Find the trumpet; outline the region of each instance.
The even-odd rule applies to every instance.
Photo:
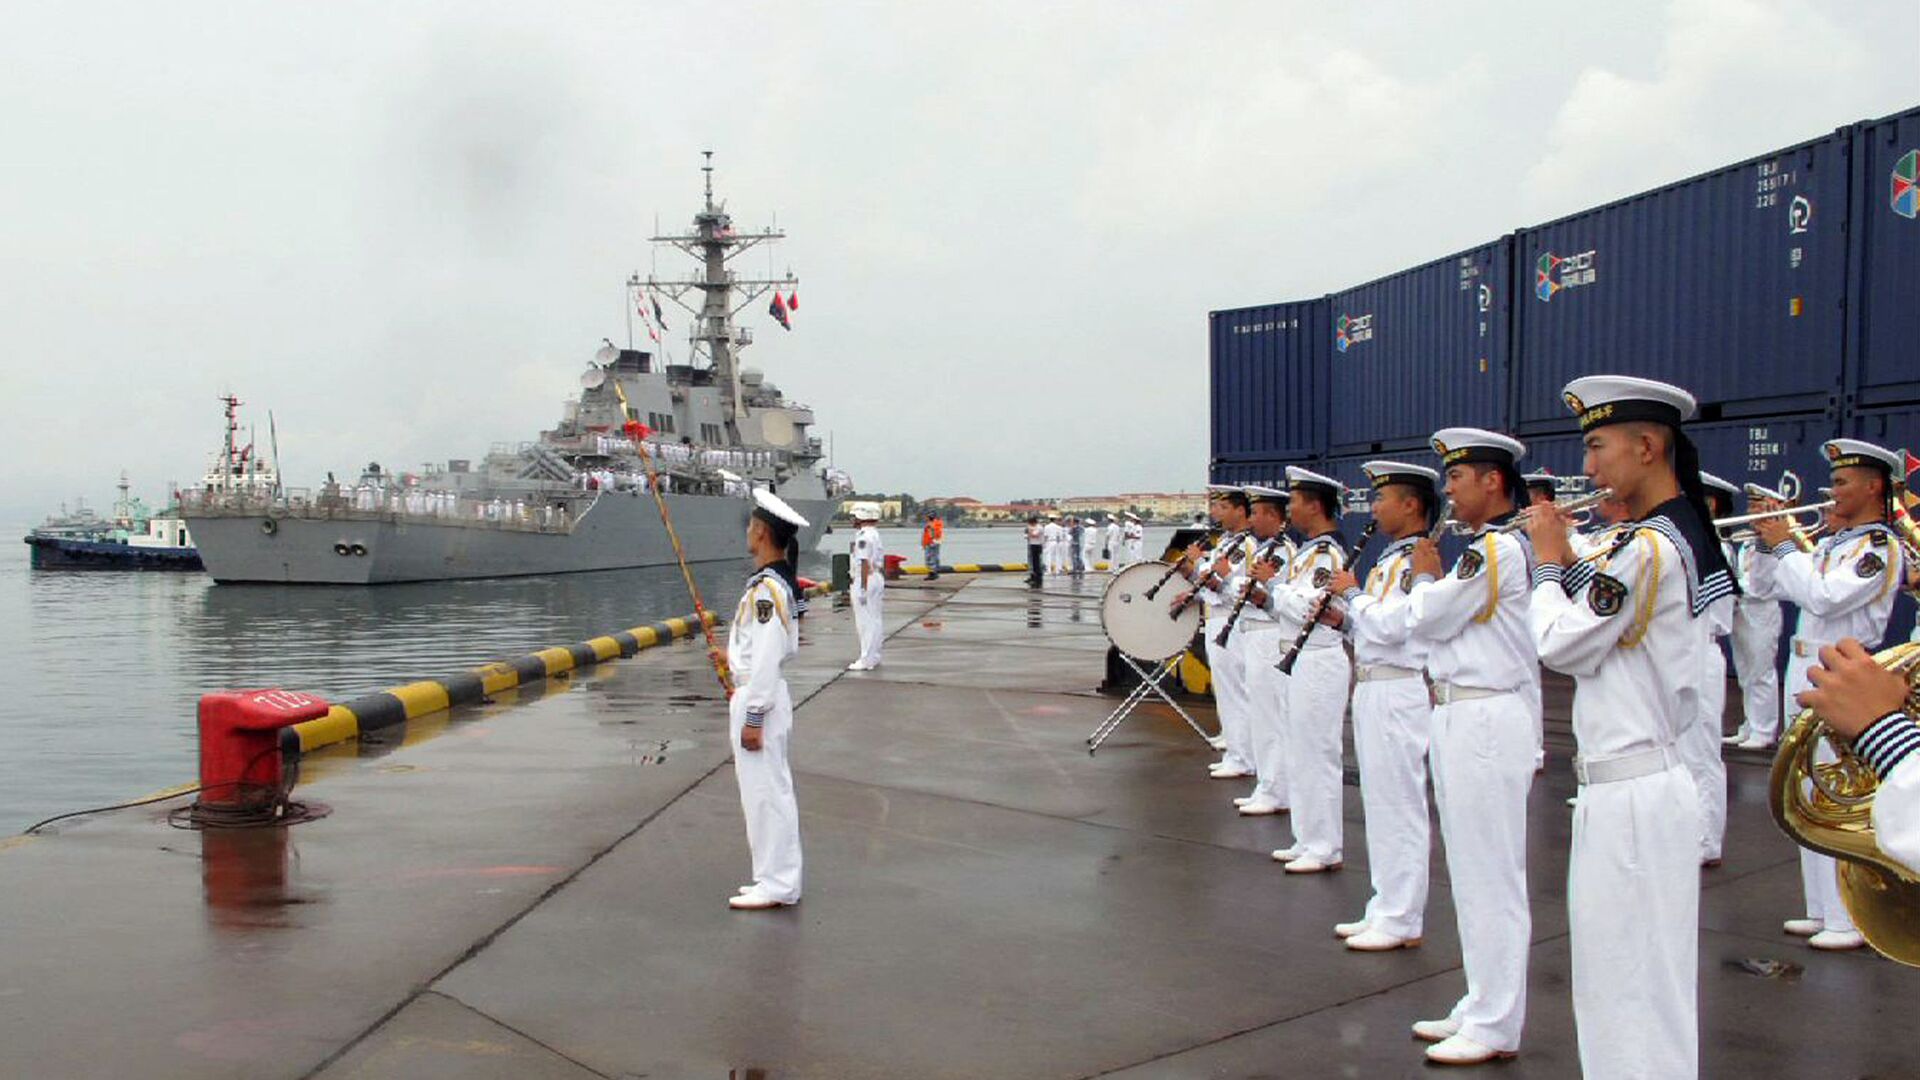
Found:
[[[1574,517],[1574,524],[1579,527],[1590,521],[1595,508],[1614,496],[1610,488],[1599,488],[1576,498],[1553,504],[1557,509]],[[1498,533],[1513,533],[1525,531],[1530,517],[1523,512],[1491,531]],[[1448,530],[1456,535],[1469,536],[1476,534],[1477,528],[1457,520],[1451,520],[1445,523]]]
[[[1757,521],[1788,517],[1796,518],[1803,515],[1818,515],[1816,519],[1800,526],[1803,530],[1815,530],[1824,527],[1824,512],[1835,505],[1831,499],[1822,502],[1801,506],[1783,506],[1771,510],[1755,512],[1716,519],[1712,523],[1715,528],[1723,530],[1750,524]]]

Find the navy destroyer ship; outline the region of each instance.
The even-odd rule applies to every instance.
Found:
[[[787,398],[761,371],[740,365],[740,352],[753,341],[751,328],[736,324],[736,315],[772,291],[774,317],[785,323],[796,276],[751,278],[728,268],[741,252],[786,238],[776,229],[737,230],[724,204],[714,199],[712,154],[706,153],[705,200],[689,231],[650,238],[698,260],[697,272],[681,280],[632,275],[626,283],[628,307],[659,341],[663,298],[689,315],[687,362],[675,363],[642,349],[604,343],[579,379],[578,393],[554,427],[519,445],[496,445],[480,462],[456,459],[417,472],[397,474],[371,463],[352,484],[330,480],[317,490],[210,483],[182,493],[180,505],[208,572],[216,581],[356,585],[536,575],[672,564],[676,557],[655,499],[656,487],[691,562],[742,559],[752,485],[772,488],[814,524],[799,540],[810,551],[836,503],[852,490],[850,479],[827,464],[811,408]]]

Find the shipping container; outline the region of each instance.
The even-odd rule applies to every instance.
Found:
[[[1432,432],[1450,425],[1503,428],[1508,394],[1512,237],[1497,241],[1331,295],[1333,347],[1329,450],[1335,454],[1424,446]]]
[[[1817,488],[1826,485],[1828,472],[1820,444],[1838,434],[1835,424],[1822,414],[1797,414],[1685,425],[1686,434],[1697,448],[1702,468],[1740,487],[1750,482],[1777,489],[1785,471],[1790,470],[1801,480],[1807,501],[1818,501]],[[1568,417],[1565,434],[1525,436],[1529,456],[1520,463],[1523,473],[1548,469],[1558,475],[1583,475],[1583,440]]]
[[[1856,405],[1920,401],[1920,108],[1858,125],[1853,130],[1853,198],[1850,220],[1852,242],[1849,305],[1849,389]]]
[[[1258,484],[1266,486],[1284,486],[1286,466],[1290,464],[1302,464],[1305,458],[1287,459],[1258,459],[1229,462],[1214,462],[1210,471],[1209,482],[1224,484]]]
[[[1903,449],[1920,457],[1920,405],[1909,405],[1901,408],[1862,410],[1855,414],[1848,425],[1847,434],[1895,450]],[[1914,628],[1915,606],[1912,596],[1903,596],[1896,603],[1889,641],[1905,640]],[[1920,483],[1920,476],[1908,477],[1908,484]]]
[[[1579,375],[1606,372],[1651,377],[1685,386],[1701,402],[1703,420],[1827,409],[1843,390],[1850,133],[1841,132],[1519,232],[1516,249],[1516,324],[1513,422],[1523,432],[1564,422],[1561,387]]]
[[[1439,462],[1428,444],[1417,448],[1409,447],[1399,451],[1346,455],[1324,459],[1315,469],[1340,481],[1351,489],[1370,490],[1371,485],[1360,467],[1369,460],[1390,460],[1439,469]],[[1376,534],[1355,562],[1356,573],[1363,581],[1378,555],[1391,542],[1383,535]],[[1358,541],[1370,517],[1369,513],[1363,511],[1344,515],[1340,527],[1350,546]],[[1442,559],[1449,565],[1467,547],[1467,538],[1449,532],[1441,538]]]
[[[1311,459],[1324,453],[1329,361],[1332,348],[1328,302],[1323,299],[1210,312],[1209,319],[1210,346],[1211,472],[1236,463]]]

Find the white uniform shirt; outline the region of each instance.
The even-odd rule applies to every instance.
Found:
[[[1066,531],[1058,523],[1049,522],[1043,526],[1044,542],[1049,545],[1058,545],[1062,540]]]
[[[851,546],[851,568],[854,591],[861,590],[861,576],[860,565],[864,560],[870,567],[867,589],[870,591],[884,586],[884,551],[878,529],[874,526],[862,526],[856,530]]]
[[[1200,600],[1212,607],[1230,606],[1238,599],[1239,592],[1229,588],[1231,581],[1242,573],[1245,562],[1256,544],[1249,531],[1226,533],[1220,541],[1202,560],[1193,577],[1204,581],[1220,557],[1229,560],[1229,569],[1227,575],[1210,588],[1198,588],[1197,593]]]
[[[1105,547],[1114,558],[1120,556],[1124,535],[1124,530],[1118,521],[1110,521],[1105,528]]]
[[[785,581],[771,568],[763,568],[749,580],[728,631],[727,657],[736,696],[743,697],[750,724],[774,708],[783,679],[783,662],[797,652],[799,641],[798,623],[793,610],[793,599]]]
[[[1801,608],[1794,636],[1816,644],[1828,644],[1853,636],[1872,649],[1886,634],[1892,608],[1904,575],[1900,549],[1889,528],[1872,522],[1823,538],[1812,553],[1801,552],[1788,541],[1752,560],[1749,588],[1760,598],[1790,601]]]
[[[1878,720],[1854,740],[1854,748],[1868,763],[1880,778],[1871,815],[1880,850],[1911,869],[1920,870],[1920,727],[1910,715],[1897,714]]]
[[[1276,576],[1267,583],[1269,588],[1277,588],[1286,580],[1292,549],[1285,539],[1285,533],[1280,533],[1267,542],[1248,534],[1254,557],[1240,561],[1224,587],[1226,594],[1237,600],[1247,587],[1252,567],[1262,560],[1276,564]],[[1242,608],[1238,626],[1245,626],[1251,623],[1272,623],[1274,618],[1268,610],[1250,602]]]
[[[1434,680],[1495,691],[1516,691],[1530,684],[1537,672],[1537,655],[1528,622],[1531,562],[1528,546],[1518,534],[1489,532],[1484,528],[1443,578],[1416,580],[1409,599],[1408,622],[1413,636],[1430,644],[1427,669]]]
[[[1694,616],[1689,585],[1690,552],[1676,529],[1661,516],[1633,528],[1631,538],[1595,559],[1564,569],[1553,563],[1535,571],[1529,622],[1542,664],[1578,679],[1572,719],[1582,758],[1600,759],[1673,745],[1684,729],[1698,721],[1699,679],[1705,649],[1715,647],[1707,634],[1713,615]],[[1729,608],[1731,579],[1723,577],[1697,590],[1708,612]]]
[[[1268,585],[1268,607],[1283,631],[1297,635],[1314,607],[1319,602],[1334,574],[1346,566],[1347,554],[1336,533],[1327,533],[1300,544],[1287,566],[1284,578],[1277,576]],[[1308,638],[1307,645],[1326,645],[1338,642],[1339,632],[1320,624]]]
[[[1355,662],[1366,665],[1382,664],[1416,670],[1425,667],[1431,645],[1411,633],[1411,594],[1413,586],[1411,554],[1417,535],[1391,542],[1369,572],[1363,588],[1348,591],[1345,629],[1353,645]]]

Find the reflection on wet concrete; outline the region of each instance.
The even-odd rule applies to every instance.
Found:
[[[238,829],[205,829],[200,831],[203,891],[207,921],[215,929],[227,931],[288,928],[294,924],[285,911],[289,906],[307,901],[293,898],[289,891],[290,842],[288,826]]]

